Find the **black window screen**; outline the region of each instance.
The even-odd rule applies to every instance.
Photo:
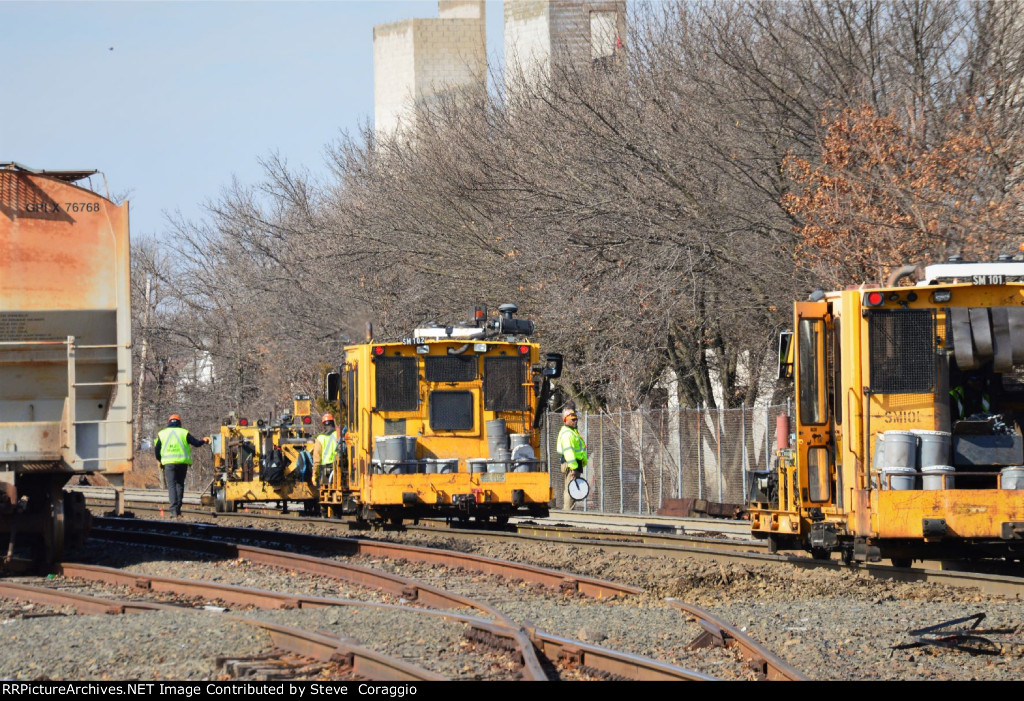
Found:
[[[519,357],[486,357],[484,361],[484,408],[489,411],[514,411],[527,409],[527,398],[524,384],[526,376],[526,359]]]
[[[475,380],[477,375],[477,356],[425,356],[425,377],[428,382],[462,382]]]
[[[936,366],[936,322],[933,310],[877,310],[869,312],[870,376],[870,390],[875,393],[886,393],[890,394],[929,393],[934,390]]]
[[[376,409],[382,411],[406,411],[415,410],[418,405],[418,390],[417,361],[416,357],[382,356],[376,359]]]
[[[473,397],[472,393],[468,391],[438,391],[431,392],[429,401],[430,423],[432,430],[472,430],[474,426]]]

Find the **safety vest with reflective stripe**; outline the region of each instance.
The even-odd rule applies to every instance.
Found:
[[[965,395],[965,390],[963,386],[957,386],[950,390],[950,395],[956,405],[958,418],[966,418]],[[988,394],[983,394],[981,401],[981,410],[986,413],[990,411],[990,400]]]
[[[161,445],[160,460],[162,464],[181,464],[192,465],[191,447],[187,440],[188,433],[186,429],[178,427],[166,427],[157,434]]]
[[[577,429],[563,425],[557,437],[556,450],[564,463],[568,464],[571,469],[581,469],[585,467],[587,462],[586,446]]]
[[[316,439],[320,446],[320,465],[333,465],[335,458],[337,444],[333,432],[320,435]]]

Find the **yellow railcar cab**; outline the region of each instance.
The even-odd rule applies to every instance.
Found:
[[[752,534],[780,549],[804,549],[823,559],[838,551],[845,561],[889,559],[906,566],[914,559],[992,556],[1024,559],[1024,455],[1020,425],[1024,419],[1024,261],[1006,258],[994,263],[967,263],[957,260],[923,269],[923,279],[914,286],[897,286],[915,268],[902,268],[883,288],[862,287],[811,296],[813,301],[796,302],[791,344],[780,349],[780,375],[795,378],[795,424],[780,431],[776,465],[761,477],[750,504]]]
[[[546,517],[552,497],[548,466],[539,459],[539,416],[549,390],[549,380],[560,375],[562,357],[552,353],[542,358],[538,344],[528,341],[534,323],[515,317],[516,305],[502,305],[500,316],[488,322],[478,308],[471,323],[453,326],[429,326],[415,330],[412,336],[399,342],[371,342],[347,347],[339,372],[327,376],[327,397],[341,408],[339,427],[345,437],[331,482],[321,486],[320,505],[329,515],[352,514],[369,521],[440,516],[503,522],[516,513]]]

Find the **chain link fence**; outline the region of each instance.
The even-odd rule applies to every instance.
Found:
[[[619,514],[655,514],[667,499],[692,498],[739,505],[747,502],[748,472],[768,469],[772,454],[777,416],[792,413],[786,404],[734,409],[653,409],[614,413],[579,413],[579,430],[587,445],[588,463],[584,476],[590,484],[590,494],[582,506],[589,511]],[[550,413],[545,416],[541,434],[541,456],[550,467],[552,486],[557,505],[563,506],[564,480],[555,448],[561,421],[560,414]]]

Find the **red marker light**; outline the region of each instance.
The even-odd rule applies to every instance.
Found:
[[[529,353],[529,346],[525,345],[520,345],[518,349],[521,355],[525,355]]]
[[[878,291],[873,291],[865,294],[864,301],[865,306],[869,306],[873,307],[882,305],[884,301],[884,296],[882,292]]]
[[[384,354],[384,348],[381,346],[378,346],[374,347],[373,352],[375,355],[380,356]]]
[[[311,424],[311,417],[309,416],[305,416],[302,420],[303,424],[307,425]]]
[[[249,424],[248,419],[242,418],[243,419],[239,419],[239,425],[242,426],[248,426]]]

